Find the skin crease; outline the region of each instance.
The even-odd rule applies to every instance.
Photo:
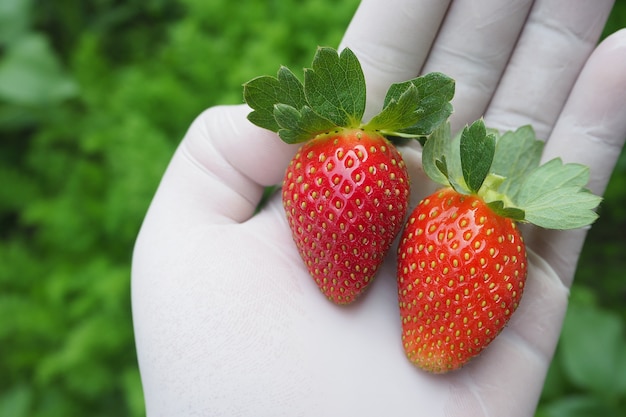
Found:
[[[395,275],[395,244],[368,292],[348,309],[328,303],[307,273],[291,239],[279,195],[275,195],[258,215],[252,215],[266,185],[278,183],[297,147],[283,144],[273,133],[256,128],[244,119],[249,110],[244,106],[220,106],[205,111],[193,123],[173,157],[146,216],[133,253],[132,288],[133,315],[140,368],[148,416],[396,416],[533,416],[567,307],[568,290],[586,231],[556,232],[524,227],[529,259],[529,275],[522,302],[506,328],[482,354],[459,371],[443,375],[430,375],[412,366],[403,355]],[[626,31],[618,32],[594,47],[612,5],[612,1],[556,0],[518,1],[363,0],[340,45],[350,47],[361,60],[368,85],[368,115],[376,111],[389,85],[429,71],[439,70],[458,80],[452,122],[455,129],[483,115],[488,126],[506,130],[530,123],[546,141],[545,160],[558,154],[567,162],[583,162],[591,167],[591,191],[602,194],[626,136]],[[417,143],[401,148],[412,182],[411,208],[434,189],[421,170]]]

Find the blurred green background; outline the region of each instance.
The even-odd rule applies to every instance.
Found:
[[[0,0],[0,416],[144,416],[143,399],[133,342],[129,292],[131,251],[140,223],[168,160],[193,118],[205,108],[217,104],[241,102],[241,84],[257,74],[274,74],[279,63],[298,68],[308,65],[316,45],[336,46],[359,1],[309,0],[176,0]],[[626,154],[622,154],[601,208],[601,219],[593,228],[584,249],[561,341],[547,380],[537,416],[626,416]],[[617,1],[604,35],[626,25],[626,1]]]

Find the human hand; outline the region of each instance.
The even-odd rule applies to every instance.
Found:
[[[443,375],[430,375],[409,364],[402,349],[395,274],[395,245],[368,291],[353,305],[341,308],[328,302],[311,279],[297,253],[278,195],[273,197],[258,215],[253,214],[265,186],[278,183],[295,148],[284,144],[273,133],[256,128],[246,120],[247,106],[210,108],[195,121],[174,156],[144,222],[134,253],[132,293],[137,346],[148,415],[266,416],[402,415],[455,416],[532,416],[556,344],[567,305],[567,295],[586,230],[559,232],[529,228],[524,231],[529,250],[529,274],[524,297],[508,326],[482,354],[460,370]],[[366,76],[370,111],[378,110],[389,84],[438,70],[456,79],[455,113],[451,120],[454,130],[484,115],[487,125],[504,130],[531,123],[540,137],[547,138],[544,159],[560,156],[567,162],[581,162],[591,167],[591,191],[602,194],[626,134],[626,58],[626,31],[620,31],[592,52],[612,2],[514,1],[481,0],[449,3],[444,1],[368,0],[361,5],[342,42],[359,56]],[[421,173],[419,145],[401,148],[412,178],[413,205],[434,187]]]

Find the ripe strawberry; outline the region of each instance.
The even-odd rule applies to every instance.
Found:
[[[336,304],[352,303],[369,285],[403,224],[408,207],[409,179],[403,158],[387,137],[424,138],[450,116],[454,82],[441,74],[431,74],[391,86],[381,112],[367,123],[362,122],[365,106],[365,81],[357,57],[347,48],[340,54],[330,48],[318,48],[311,69],[305,69],[303,84],[286,67],[281,67],[276,78],[266,76],[255,78],[244,85],[244,98],[253,110],[248,117],[250,121],[261,127],[277,132],[284,142],[304,143],[286,170],[282,190],[283,204],[296,246],[309,272],[323,293]]]
[[[411,361],[432,372],[441,372],[458,368],[482,350],[502,329],[507,320],[517,307],[522,294],[527,273],[526,251],[519,230],[511,219],[496,215],[480,197],[460,194],[451,188],[445,188],[422,200],[410,216],[401,238],[398,267],[399,301],[403,327],[403,341],[406,352]]]
[[[410,215],[403,232],[398,250],[398,285],[403,345],[408,359],[419,367],[436,374],[459,368],[482,351],[501,332],[520,302],[528,270],[525,246],[516,222],[524,221],[551,228],[579,228],[594,221],[596,216],[592,210],[600,200],[582,188],[588,181],[588,170],[577,164],[563,164],[557,159],[538,167],[543,143],[534,138],[532,130],[526,127],[497,138],[495,134],[488,134],[482,122],[478,121],[464,130],[458,142],[445,143],[442,135],[433,135],[425,145],[423,156],[424,169],[431,177],[446,187],[423,199]],[[554,195],[559,195],[562,200],[554,202]]]
[[[382,136],[357,130],[343,132],[320,136],[304,144],[292,160],[286,172],[283,185],[283,203],[296,245],[309,271],[324,294],[335,303],[343,304],[352,302],[371,281],[390,246],[403,225],[408,207],[409,187],[408,175],[403,159],[394,146]]]

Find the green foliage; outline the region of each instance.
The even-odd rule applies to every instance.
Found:
[[[377,131],[386,136],[412,138],[421,138],[429,135],[452,114],[451,100],[454,92],[454,80],[440,73],[432,73],[401,83],[390,85],[381,111],[365,124],[362,119],[366,104],[366,84],[360,62],[354,53],[348,48],[340,52],[331,47],[318,47],[310,68],[304,68],[304,82],[300,81],[294,73],[283,65],[275,77],[265,75],[256,77],[244,84],[243,94],[246,102],[253,110],[247,117],[251,122],[261,127],[278,133],[283,141],[291,144],[305,141],[329,131],[344,128],[360,128],[364,130]]]
[[[358,127],[365,109],[366,94],[364,76],[359,62],[354,53],[349,49],[345,49],[339,54],[331,47],[322,47],[317,50],[310,69],[304,71],[304,89],[306,98],[311,108],[325,118],[329,119],[338,126]]]
[[[445,130],[439,128],[425,145],[422,159],[424,171],[434,181],[451,186],[458,192],[465,194],[478,194],[499,215],[550,229],[574,229],[590,225],[597,217],[596,209],[601,200],[586,189],[589,178],[589,168],[583,165],[571,163],[565,164],[558,157],[539,166],[543,142],[536,138],[532,127],[526,126],[499,135],[486,128],[481,118],[465,128],[455,138],[450,138]]]
[[[310,53],[318,45],[336,46],[359,1],[303,0],[169,0],[1,0],[0,5],[0,318],[0,415],[16,417],[99,416],[141,416],[145,414],[133,340],[129,296],[130,258],[134,239],[159,180],[175,148],[193,118],[205,108],[219,103],[241,103],[241,84],[256,75],[273,73],[278,63],[300,69],[310,63]],[[610,356],[600,345],[598,361],[616,361],[613,367],[601,362],[595,370],[578,363],[588,356],[588,340],[573,350],[560,345],[546,384],[538,416],[624,415],[624,389],[617,369],[623,369],[626,283],[624,279],[626,243],[626,158],[623,154],[605,197],[598,222],[593,226],[581,260],[576,287],[595,302],[573,300],[582,309],[568,317],[563,338],[577,338],[577,328],[590,328],[588,338],[612,344]],[[618,0],[606,33],[626,23],[626,2]]]
[[[450,102],[454,96],[455,88],[455,81],[444,74],[433,72],[406,81],[393,84],[388,89],[383,105],[382,112],[372,118],[365,127],[371,129],[379,129],[385,135],[400,138],[422,138],[430,135],[449,117],[453,110]],[[412,98],[417,96],[417,100]]]
[[[460,154],[462,173],[464,180],[467,185],[470,192],[477,193],[482,186],[490,170],[495,152],[496,136],[492,134],[487,133],[483,120],[479,119],[463,130],[460,141]]]
[[[575,285],[572,292],[570,307],[567,314],[555,358],[551,365],[544,388],[540,406],[537,413],[537,417],[570,417],[617,416],[626,415],[626,336],[623,319],[616,313],[600,306],[596,294],[587,288]]]
[[[0,406],[1,416],[141,416],[145,413],[133,339],[129,291],[131,251],[142,219],[170,157],[194,117],[210,105],[242,102],[241,84],[254,75],[275,69],[277,62],[303,67],[310,59],[310,52],[319,44],[336,45],[356,6],[356,0],[347,2],[282,0],[278,1],[131,0],[55,1],[3,0],[0,4],[0,260]]]

